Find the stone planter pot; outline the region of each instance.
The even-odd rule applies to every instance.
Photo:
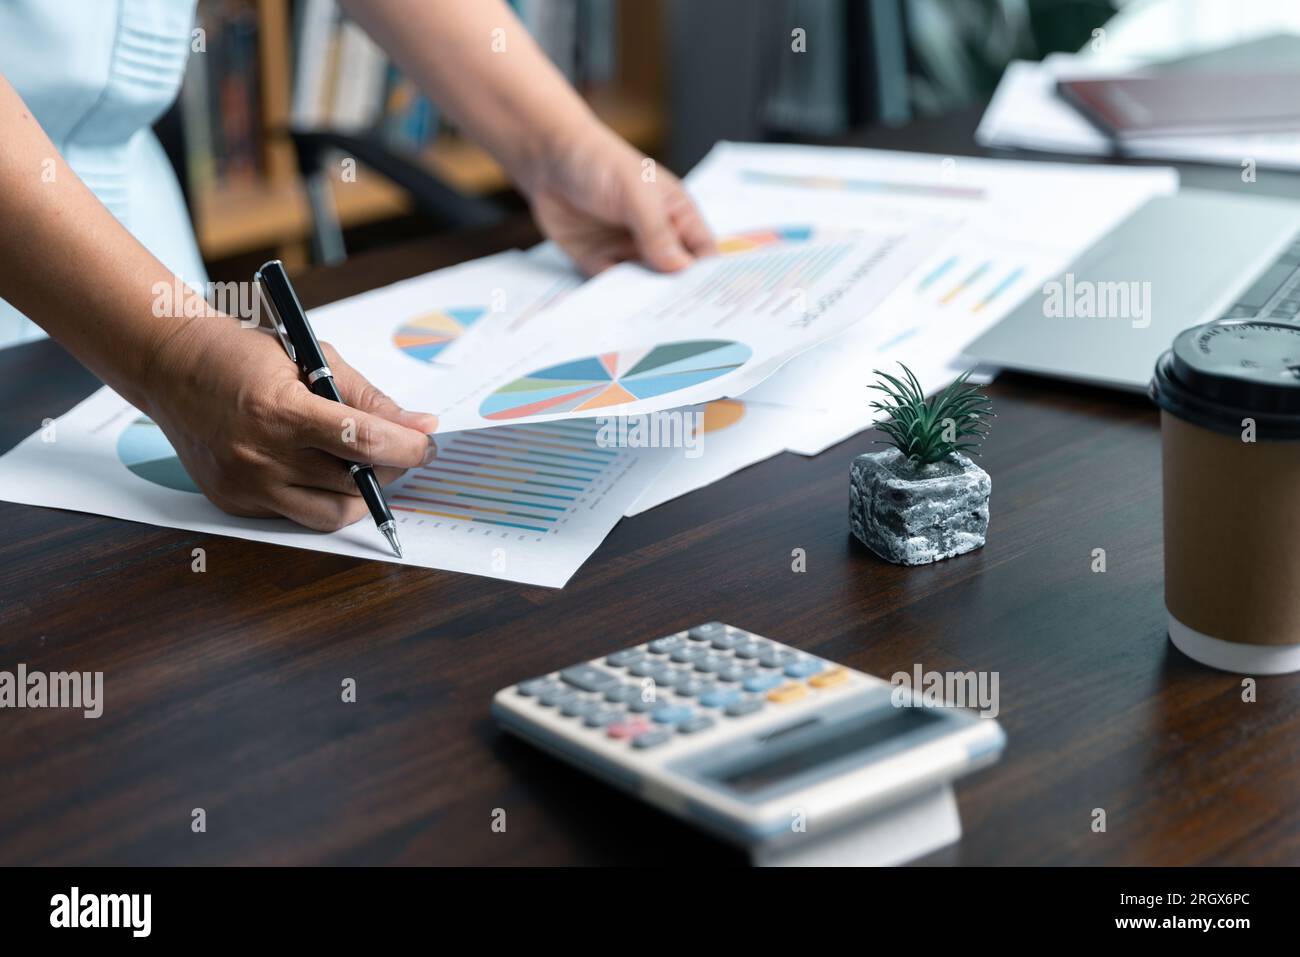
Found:
[[[990,476],[966,456],[957,452],[936,463],[913,469],[898,449],[860,455],[852,461],[849,517],[853,534],[880,557],[897,564],[912,565],[927,564],[971,551],[984,546],[989,518]]]

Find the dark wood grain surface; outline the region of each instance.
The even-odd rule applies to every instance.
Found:
[[[736,863],[737,854],[499,733],[487,715],[492,692],[517,680],[707,619],[723,619],[878,675],[913,668],[997,671],[1008,746],[1002,763],[959,784],[964,840],[926,859],[934,863],[1300,863],[1300,676],[1259,679],[1256,702],[1243,703],[1240,679],[1195,665],[1169,646],[1163,628],[1158,417],[1142,398],[1006,375],[990,390],[999,413],[983,462],[994,478],[989,543],[983,550],[929,568],[887,566],[853,542],[846,525],[848,461],[875,437],[866,433],[811,459],[785,454],[621,524],[564,590],[551,590],[140,525],[94,516],[0,503],[0,667],[105,672],[104,716],[94,721],[63,710],[0,711],[0,863],[186,863],[625,864]],[[0,351],[0,448],[6,449],[93,390],[94,380],[49,342]],[[530,239],[530,226],[517,224],[484,234],[441,238],[311,275],[300,284],[310,305]],[[954,153],[969,151],[971,117],[872,136],[870,143]],[[207,573],[191,572],[191,548],[207,549]],[[340,702],[340,681],[356,679],[358,703]],[[191,809],[206,810],[207,833],[191,833]],[[1093,548],[1106,549],[1106,573],[1090,571]],[[807,572],[792,572],[792,549],[806,550]],[[1094,808],[1107,811],[1106,833],[1091,830]],[[491,829],[496,808],[507,811],[506,833]]]

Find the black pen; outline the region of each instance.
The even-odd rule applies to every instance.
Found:
[[[268,304],[271,322],[286,351],[305,377],[308,388],[316,395],[342,404],[343,400],[334,382],[332,373],[320,349],[318,341],[280,260],[272,260],[262,265],[255,276]],[[396,532],[396,522],[386,502],[372,467],[367,464],[347,463],[353,479],[379,530],[383,533],[397,557],[403,556]]]

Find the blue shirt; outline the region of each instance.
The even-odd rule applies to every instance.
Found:
[[[206,275],[182,195],[173,170],[150,127],[177,97],[191,47],[195,0],[1,0],[0,5],[0,71],[19,94],[71,168],[115,216],[149,250],[187,283],[205,285]],[[43,336],[42,330],[0,299],[0,347]]]

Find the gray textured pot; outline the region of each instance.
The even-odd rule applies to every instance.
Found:
[[[972,551],[984,545],[989,521],[988,503],[991,491],[991,477],[962,453],[954,453],[943,460],[914,470],[898,450],[892,449],[860,455],[852,461],[849,517],[853,534],[881,557],[898,564],[913,565],[926,564]]]

